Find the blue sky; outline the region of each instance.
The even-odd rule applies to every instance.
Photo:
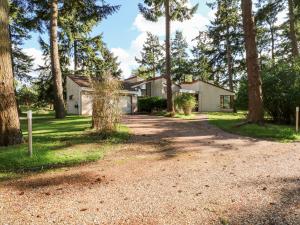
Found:
[[[113,53],[118,56],[121,63],[121,67],[123,71],[123,77],[127,77],[130,76],[131,70],[137,66],[134,59],[136,55],[138,56],[145,38],[146,31],[150,31],[159,36],[162,41],[164,37],[164,22],[163,17],[158,23],[154,23],[147,21],[139,14],[137,5],[143,0],[108,0],[106,1],[112,4],[117,4],[121,5],[120,11],[103,21],[93,30],[92,35],[96,35],[103,33],[104,40]],[[194,44],[190,41],[194,38],[199,30],[204,30],[206,26],[213,17],[213,12],[206,6],[206,2],[212,0],[190,0],[191,4],[199,3],[198,13],[189,21],[186,21],[182,23],[177,22],[173,22],[172,27],[173,34],[177,30],[182,30],[190,45]],[[42,64],[41,53],[39,47],[38,40],[39,34],[33,33],[32,35],[32,39],[26,42],[24,46],[26,52],[30,54],[36,58],[36,64]]]

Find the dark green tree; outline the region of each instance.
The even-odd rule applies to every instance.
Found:
[[[174,112],[172,97],[172,92],[171,69],[171,55],[170,32],[171,22],[176,20],[181,21],[191,18],[198,8],[198,4],[190,8],[187,4],[189,2],[186,0],[143,0],[144,4],[139,4],[139,9],[143,16],[148,20],[156,22],[158,18],[164,16],[165,18],[165,29],[166,33],[165,38],[165,50],[166,54],[165,61],[165,76],[167,83],[167,101],[168,105],[167,110],[170,112]]]
[[[213,76],[215,81],[223,85],[227,85],[230,90],[234,90],[235,81],[240,71],[241,61],[243,57],[243,49],[242,27],[240,1],[238,0],[216,0],[214,3],[208,4],[213,10],[217,9],[215,18],[212,22],[211,20],[211,24],[208,28],[208,35],[211,42],[212,48],[207,53],[210,59],[210,64],[213,68]]]
[[[143,44],[143,48],[141,52],[141,57],[140,59],[136,57],[135,59],[139,65],[138,72],[141,76],[146,78],[155,77],[159,74],[161,74],[161,72],[163,65],[164,52],[163,47],[160,43],[159,41],[159,37],[149,32],[147,32],[147,37],[145,43]]]
[[[175,36],[172,42],[171,50],[172,66],[172,80],[180,83],[185,81],[186,76],[191,74],[191,71],[189,65],[189,58],[187,50],[188,50],[188,44],[184,37],[182,32],[178,31],[177,30]]]
[[[192,54],[192,58],[190,61],[190,65],[191,73],[193,77],[194,81],[198,79],[207,81],[208,80],[213,80],[213,78],[212,74],[213,74],[211,63],[207,53],[211,52],[211,44],[209,40],[207,32],[199,32],[199,35],[193,40],[196,41],[196,45],[191,49]]]

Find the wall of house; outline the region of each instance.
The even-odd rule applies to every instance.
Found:
[[[165,96],[165,94],[163,88],[163,79],[155,79],[157,80],[152,80],[151,83],[151,96],[156,96],[164,98]]]
[[[80,112],[80,97],[81,87],[80,87],[73,81],[72,81],[68,76],[66,80],[67,99],[66,104],[67,102],[67,113],[70,114],[79,114]],[[70,99],[70,96],[72,96],[72,99]],[[75,106],[77,105],[78,107],[76,108]]]
[[[234,95],[234,93],[207,83],[200,81],[188,84],[183,84],[181,85],[182,89],[191,90],[198,92],[199,92],[199,111],[208,111],[206,112],[213,111],[221,111],[220,104],[220,96],[223,95]]]
[[[92,115],[93,105],[93,97],[91,93],[90,92],[82,91],[81,94],[81,115],[86,115],[88,116]]]

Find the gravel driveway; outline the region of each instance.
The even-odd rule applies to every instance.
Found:
[[[134,134],[129,142],[119,146],[108,154],[104,160],[87,165],[72,168],[68,168],[31,176],[23,179],[0,184],[0,224],[133,224],[193,224],[197,225],[208,224],[296,224],[300,224],[300,143],[283,144],[279,143],[242,137],[226,133],[208,124],[204,115],[198,115],[195,120],[185,120],[150,116],[139,115],[126,117],[125,121],[131,129]]]

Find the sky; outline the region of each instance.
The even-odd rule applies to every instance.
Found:
[[[146,32],[149,31],[159,36],[162,41],[164,38],[164,17],[155,23],[145,20],[138,10],[138,3],[142,3],[142,0],[106,0],[109,3],[121,6],[120,10],[116,13],[109,17],[94,28],[92,36],[102,34],[105,42],[113,53],[117,56],[120,63],[120,66],[123,72],[122,77],[126,78],[130,76],[132,70],[138,66],[135,61],[135,57],[139,57],[141,49],[146,37]],[[199,3],[199,7],[197,12],[190,21],[178,22],[172,22],[172,34],[174,34],[176,30],[182,31],[190,46],[192,46],[192,39],[198,34],[199,30],[204,30],[209,23],[214,14],[205,3],[213,0],[190,0],[188,4],[194,4]],[[38,42],[40,34],[36,33],[32,33],[32,38],[24,43],[24,51],[35,58],[35,66],[39,65],[43,65],[42,54]],[[44,34],[45,37],[48,34]]]

